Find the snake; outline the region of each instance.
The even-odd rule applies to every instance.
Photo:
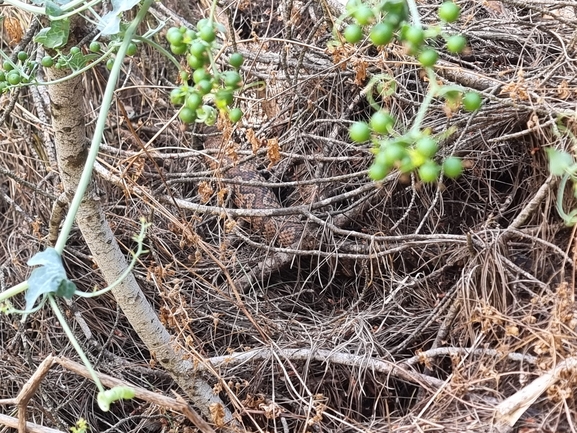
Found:
[[[242,209],[279,209],[283,207],[280,201],[270,188],[259,185],[267,181],[258,171],[256,164],[250,161],[236,162],[227,154],[226,149],[230,144],[223,140],[222,133],[209,135],[204,142],[205,149],[214,149],[219,150],[216,158],[212,157],[206,158],[211,169],[224,175],[228,179],[242,181],[231,183],[229,189],[231,193],[233,202],[236,207]],[[303,222],[295,215],[286,216],[254,216],[247,219],[253,232],[262,233],[267,242],[284,248],[295,247],[302,248],[309,243]]]

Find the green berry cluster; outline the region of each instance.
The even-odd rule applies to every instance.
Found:
[[[62,69],[69,68],[73,70],[80,69],[85,65],[88,60],[82,51],[79,46],[75,46],[69,49],[68,55],[62,52],[53,57],[48,55],[43,58],[41,62],[43,66],[48,67],[53,67],[57,69]]]
[[[436,50],[427,44],[427,40],[433,40],[440,35],[444,38],[447,51],[456,54],[463,52],[466,47],[467,42],[465,37],[461,35],[445,35],[439,26],[425,29],[417,25],[408,24],[408,9],[405,0],[384,0],[375,7],[371,7],[359,0],[349,0],[346,6],[347,14],[352,17],[354,22],[346,27],[343,33],[345,40],[350,43],[355,44],[363,40],[365,36],[364,27],[371,26],[368,34],[370,42],[377,47],[389,44],[395,37],[406,45],[410,54],[415,55],[423,67],[433,67],[437,61],[439,56]],[[450,23],[457,21],[460,14],[460,7],[452,1],[445,1],[438,9],[438,17],[441,22]]]
[[[400,135],[394,131],[395,119],[386,111],[381,109],[375,112],[368,123],[360,121],[353,123],[349,129],[349,134],[352,141],[359,143],[370,141],[374,144],[375,159],[369,170],[369,175],[374,181],[382,180],[392,169],[397,169],[403,173],[417,172],[422,182],[432,182],[438,179],[442,170],[447,178],[455,178],[461,174],[463,167],[459,158],[450,157],[441,164],[437,163],[435,159],[439,146],[439,139],[432,136],[429,131],[421,131],[419,125],[415,125],[407,133]],[[373,45],[378,47],[388,44],[395,38],[403,43],[409,53],[417,58],[419,62],[427,71],[431,80],[432,69],[438,60],[439,54],[433,46],[441,36],[448,52],[458,54],[466,48],[467,41],[463,35],[446,35],[440,25],[424,28],[417,24],[411,24],[409,18],[409,9],[405,0],[384,0],[372,7],[360,0],[349,0],[346,6],[347,16],[352,17],[353,22],[346,27],[343,34],[346,41],[353,44],[360,42],[365,38],[368,29],[368,38]],[[481,105],[481,96],[475,92],[463,93],[459,88],[433,86],[431,92],[444,98],[449,109],[453,110],[461,106],[467,111],[477,111]],[[437,10],[438,19],[442,23],[452,23],[458,20],[460,15],[460,7],[452,1],[444,1]],[[426,110],[426,105],[419,110]]]
[[[395,33],[400,29],[400,25],[408,18],[408,9],[405,0],[391,0],[383,1],[375,7],[371,7],[359,0],[349,0],[346,6],[346,10],[348,15],[352,16],[355,22],[347,26],[344,31],[343,35],[346,41],[353,44],[360,42],[364,37],[364,27],[371,26],[369,37],[372,43],[376,46],[380,46],[385,45],[392,41]]]
[[[87,52],[83,52],[80,47],[76,46],[71,47],[67,52],[59,51],[54,55],[47,55],[42,58],[40,63],[43,67],[48,68],[64,69],[68,68],[74,71],[80,70],[89,63],[98,59],[102,54],[103,49],[101,43],[97,41],[93,41],[89,44]],[[132,56],[136,54],[138,49],[136,44],[132,41],[127,48],[127,55]],[[106,63],[106,67],[110,70],[114,62],[114,58],[109,58]],[[112,52],[116,52],[122,41],[118,41],[113,47]]]
[[[98,59],[105,54],[103,52],[108,48],[95,40],[88,45],[88,51],[84,52],[77,46],[72,47],[68,52],[58,51],[55,56],[48,55],[44,56],[40,62],[42,66],[47,68],[54,67],[58,69],[68,68],[74,71],[81,69],[91,62]],[[116,53],[122,43],[122,39],[114,39],[108,45],[109,53]],[[130,42],[126,51],[126,55],[133,56],[138,53],[138,45],[134,42]],[[106,61],[107,70],[111,70],[115,60],[113,56]]]
[[[34,78],[37,69],[41,66],[47,68],[54,67],[58,69],[65,68],[69,68],[73,70],[79,70],[89,62],[99,57],[94,53],[84,54],[79,47],[75,46],[70,49],[68,53],[58,52],[55,56],[47,55],[42,58],[39,62],[32,59],[27,52],[23,51],[17,53],[15,61],[5,60],[0,71],[0,93],[8,91],[11,87],[30,83]],[[93,51],[93,44],[99,44],[96,42],[91,43],[91,51]]]
[[[3,62],[1,71],[0,69],[0,93],[3,93],[7,91],[12,87],[28,83],[30,80],[30,72],[37,67],[35,63],[29,59],[28,53],[22,51],[17,54],[16,61],[14,62],[7,60]]]
[[[10,88],[29,83],[32,75],[38,66],[37,62],[30,59],[28,53],[24,51],[17,52],[17,54],[14,62],[6,59],[2,64],[2,70],[0,70],[0,94],[4,93],[10,90]]]
[[[233,122],[239,121],[243,114],[241,108],[232,108],[234,92],[240,89],[242,85],[242,80],[239,70],[245,60],[240,53],[233,53],[229,59],[230,70],[219,72],[216,67],[213,60],[213,53],[218,47],[216,41],[217,26],[208,19],[203,19],[198,22],[195,30],[182,27],[173,27],[167,30],[166,38],[169,43],[172,53],[178,55],[186,55],[186,60],[191,72],[181,71],[182,85],[171,92],[171,102],[175,105],[182,106],[179,117],[183,123],[191,123],[198,121],[213,124],[216,120],[216,110],[210,105],[204,104],[205,101],[212,101],[218,110],[228,113],[229,119]]]
[[[361,143],[372,140],[375,145],[374,153],[376,154],[373,164],[369,167],[369,177],[376,181],[384,179],[390,171],[396,168],[403,173],[417,171],[420,179],[424,182],[432,182],[438,179],[442,167],[445,176],[452,178],[458,177],[462,171],[462,164],[459,158],[451,157],[446,159],[441,166],[433,160],[438,150],[438,140],[430,135],[428,131],[411,131],[404,135],[392,138],[382,139],[383,135],[393,133],[395,118],[383,109],[373,114],[369,123],[359,121],[352,124],[349,130],[350,137],[354,142]]]
[[[352,141],[358,143],[363,143],[371,140],[375,146],[374,152],[377,156],[369,170],[369,177],[376,181],[381,180],[393,169],[397,168],[404,173],[417,171],[421,180],[425,182],[431,182],[437,179],[441,171],[441,167],[434,159],[438,150],[438,140],[434,138],[426,131],[412,130],[404,135],[391,138],[382,138],[388,136],[394,136],[394,127],[396,120],[385,109],[374,112],[369,122],[358,121],[353,123],[349,129],[349,135]],[[461,104],[466,111],[472,112],[478,110],[481,105],[481,96],[475,92],[463,92],[456,90],[450,89],[444,92],[444,96],[449,106],[453,108]],[[445,160],[442,165],[443,172],[447,178],[457,178],[462,172],[462,165],[459,159],[451,157]]]

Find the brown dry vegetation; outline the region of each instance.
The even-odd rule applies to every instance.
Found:
[[[126,62],[101,151],[96,177],[110,224],[128,256],[142,215],[152,223],[146,242],[149,253],[141,257],[134,274],[179,347],[205,368],[199,368],[248,431],[309,432],[489,432],[495,427],[497,404],[577,354],[577,311],[574,294],[573,230],[565,227],[556,212],[557,181],[549,176],[544,147],[574,150],[575,70],[577,19],[564,2],[461,0],[462,18],[448,30],[462,32],[470,40],[470,50],[459,58],[441,52],[438,81],[478,89],[486,102],[475,115],[447,109],[442,100],[434,100],[424,125],[436,133],[455,129],[442,143],[440,154],[462,156],[467,168],[460,178],[427,185],[394,173],[377,185],[365,176],[372,157],[369,146],[351,145],[346,134],[351,121],[370,117],[370,108],[360,93],[370,76],[386,72],[397,84],[395,95],[378,101],[398,119],[397,130],[409,127],[428,88],[420,67],[397,45],[379,51],[366,45],[328,50],[332,16],[316,2],[262,2],[232,1],[219,19],[235,27],[238,50],[245,54],[245,83],[267,82],[267,91],[247,91],[240,96],[247,115],[241,128],[220,125],[237,145],[232,156],[240,163],[251,160],[262,177],[261,187],[271,189],[292,217],[306,224],[306,245],[282,248],[251,226],[250,212],[233,209],[226,172],[216,172],[208,161],[219,154],[203,147],[203,130],[182,130],[167,96],[178,75],[159,54],[146,48]],[[60,187],[52,153],[48,103],[43,89],[25,88],[2,96],[0,135],[0,281],[4,289],[25,280],[30,272],[25,261],[48,245],[48,224]],[[182,415],[138,400],[116,404],[108,414],[97,409],[93,383],[55,365],[48,373],[28,407],[28,421],[64,431],[82,416],[96,432],[197,431]],[[179,391],[131,329],[110,293],[100,298],[61,304],[83,347],[99,371],[164,395]],[[48,354],[78,359],[50,309],[45,308],[19,323],[19,316],[0,316],[0,398],[13,398]],[[568,367],[530,406],[511,430],[519,432],[575,432],[577,371]],[[79,233],[74,231],[63,257],[70,276],[82,291],[105,285]],[[100,66],[85,75],[87,125],[93,125],[108,72]],[[199,18],[202,7],[170,11],[156,4],[155,14],[177,20]],[[437,2],[418,2],[423,22],[433,23]],[[15,43],[4,20],[4,51],[12,50]],[[576,205],[567,190],[566,209]],[[5,16],[25,20],[4,7]],[[11,406],[2,406],[2,413],[13,414]],[[222,59],[233,51],[227,46]]]

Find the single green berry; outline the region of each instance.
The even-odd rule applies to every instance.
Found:
[[[408,155],[407,154],[400,162],[399,167],[399,171],[402,173],[409,173],[413,171],[416,167],[414,162],[412,158]]]
[[[188,124],[193,123],[196,119],[196,111],[191,109],[187,107],[183,107],[179,113],[179,117],[183,123]]]
[[[363,36],[362,28],[359,25],[355,24],[349,24],[345,29],[343,35],[346,41],[352,44],[358,43],[358,42],[362,40]]]
[[[417,140],[415,147],[418,152],[425,158],[429,158],[433,157],[436,153],[438,149],[438,144],[436,140],[428,136],[425,136]]]
[[[79,47],[75,46],[70,49],[70,54],[72,55],[76,55],[80,53],[81,51]]]
[[[197,30],[199,30],[199,31],[204,27],[208,25],[212,26],[212,25],[211,21],[207,18],[203,18],[197,22]]]
[[[349,135],[352,141],[357,143],[361,143],[369,140],[370,138],[371,131],[368,124],[364,122],[354,122],[349,129]]]
[[[222,90],[218,90],[215,96],[215,104],[218,109],[222,110],[231,105],[233,101],[233,96],[232,92],[227,90],[221,89]]]
[[[137,53],[138,49],[136,44],[132,42],[128,45],[126,52],[126,55],[129,56],[133,56]]]
[[[437,180],[440,172],[440,168],[438,164],[431,160],[429,160],[419,167],[418,172],[420,179],[424,182],[433,182]]]
[[[244,59],[243,55],[237,52],[231,55],[229,59],[229,64],[233,67],[237,69],[239,69],[242,65],[244,61]]]
[[[216,39],[216,35],[214,27],[211,25],[207,24],[200,29],[198,34],[199,38],[208,43],[212,42]]]
[[[199,40],[193,42],[190,46],[190,53],[195,56],[200,58],[206,55],[206,51],[207,47],[206,44]]]
[[[438,11],[438,15],[440,19],[448,23],[454,22],[458,20],[460,13],[460,7],[451,1],[446,1],[439,7]]]
[[[445,176],[452,179],[456,178],[462,174],[463,168],[462,162],[460,158],[456,157],[448,157],[443,163],[443,168]]]
[[[201,95],[205,95],[211,92],[213,85],[212,81],[210,80],[201,80],[195,87]]]
[[[177,106],[182,105],[183,105],[184,101],[184,96],[183,92],[180,88],[176,88],[171,91],[170,96],[170,100],[172,104]]]
[[[166,38],[170,45],[174,45],[177,46],[182,45],[184,37],[179,28],[173,27],[172,27],[167,31]]]
[[[20,62],[25,62],[28,58],[28,53],[27,53],[24,51],[20,51],[17,55],[18,60],[22,61]]]
[[[12,63],[8,61],[4,61],[3,64],[3,70],[7,72],[11,71],[15,68],[14,67]]]
[[[6,81],[11,85],[17,85],[21,83],[22,79],[21,74],[17,71],[13,71],[9,72],[6,78]]]
[[[416,47],[420,47],[423,42],[425,37],[423,29],[421,27],[413,26],[407,26],[402,34],[404,40],[409,43]]]
[[[233,89],[237,89],[242,79],[239,73],[235,71],[225,71],[222,75],[223,81],[226,87],[232,88]]]
[[[234,123],[238,122],[241,118],[243,114],[242,110],[239,108],[233,108],[235,109],[231,109],[229,113],[229,118],[232,123]]]
[[[370,24],[374,18],[374,14],[371,8],[365,4],[361,4],[355,11],[353,15],[357,22],[362,26]]]
[[[384,166],[386,166],[389,170],[393,168],[393,164],[389,164],[389,161],[388,161],[386,156],[382,150],[381,148],[381,151],[378,151],[373,162],[373,164]]]
[[[404,146],[399,143],[395,142],[390,142],[380,151],[384,156],[383,158],[386,165],[393,166],[399,161],[400,161],[406,156],[407,152]]]
[[[436,50],[429,48],[425,48],[421,53],[418,58],[418,59],[420,63],[423,67],[430,67],[434,66],[437,61],[439,56]]]
[[[178,55],[182,55],[186,53],[187,51],[187,45],[183,44],[177,45],[172,45],[171,43],[170,48],[171,52],[174,54]]]
[[[196,70],[201,69],[203,68],[205,64],[205,60],[204,58],[200,58],[191,54],[188,54],[186,58],[188,64],[192,69]]]
[[[101,44],[97,41],[92,41],[89,46],[89,50],[94,53],[96,53],[100,52],[101,48]]]
[[[201,104],[203,100],[203,97],[197,92],[191,92],[186,99],[185,106],[190,109],[192,110],[196,110]]]
[[[379,181],[384,179],[386,177],[390,170],[390,168],[385,165],[374,163],[369,167],[368,174],[369,178],[375,181]]]
[[[198,35],[197,34],[194,30],[190,29],[187,29],[183,37],[183,43],[188,44],[194,40],[197,39]]]
[[[109,58],[106,63],[106,67],[109,71],[112,70],[114,63],[114,59],[110,58]],[[58,63],[57,66],[61,64],[59,63]]]
[[[465,110],[471,112],[475,111],[480,108],[481,104],[481,97],[478,93],[474,92],[469,92],[464,95],[464,96],[462,100],[462,103]]]
[[[467,42],[465,37],[461,35],[452,35],[454,36],[450,36],[447,40],[447,50],[452,53],[458,54],[462,52],[465,48]]]
[[[391,42],[393,38],[394,32],[393,26],[387,23],[382,22],[377,24],[372,28],[370,32],[369,37],[372,43],[376,46],[382,46],[387,44]]]
[[[389,113],[383,110],[381,110],[374,113],[371,117],[370,122],[370,126],[372,130],[379,134],[387,134],[394,124],[395,120]]]
[[[211,74],[204,68],[199,68],[194,71],[192,76],[194,83],[198,84],[200,81],[205,80],[210,80],[211,76]]]
[[[52,56],[46,55],[41,60],[41,65],[44,67],[48,68],[53,66],[54,64],[54,60]]]
[[[396,29],[400,26],[401,22],[403,22],[404,18],[400,15],[392,13],[388,13],[384,18],[383,22],[391,26],[395,29]]]

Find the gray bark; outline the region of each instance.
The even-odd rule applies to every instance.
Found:
[[[124,281],[112,290],[116,300],[134,329],[150,351],[204,415],[207,419],[211,419],[211,411],[224,413],[224,422],[228,423],[232,421],[232,415],[212,389],[209,383],[195,375],[193,363],[184,359],[183,353],[177,349],[171,340],[170,335],[145,297],[133,275],[131,273]],[[72,197],[77,189],[87,155],[87,143],[83,102],[84,89],[81,76],[62,83],[49,86],[53,124],[59,169],[64,189],[68,197]],[[127,262],[106,219],[98,197],[91,182],[76,217],[76,222],[93,256],[107,283],[112,284],[127,267]],[[46,74],[50,82],[65,76],[66,72],[49,67]],[[222,406],[223,411],[215,411],[215,405]]]

